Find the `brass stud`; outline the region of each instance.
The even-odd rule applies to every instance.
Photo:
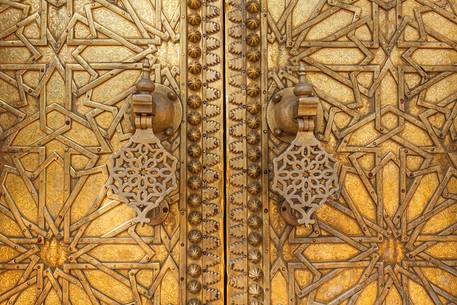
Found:
[[[246,72],[248,77],[251,79],[257,79],[260,75],[260,69],[256,67],[250,66],[252,67],[248,67]]]
[[[255,248],[253,248],[248,251],[248,260],[252,262],[252,263],[256,263],[260,262],[262,256],[259,250]]]
[[[251,97],[257,97],[260,93],[260,89],[258,85],[256,84],[249,84],[247,88],[247,95]]]
[[[256,50],[250,50],[252,51],[248,51],[246,57],[247,55],[247,59],[251,62],[255,62],[259,61],[260,57],[260,52]]]
[[[246,137],[247,142],[252,145],[254,145],[258,143],[260,139],[260,138],[257,132],[250,132]]]
[[[261,209],[262,205],[261,201],[257,198],[255,197],[248,200],[247,205],[248,209],[252,212],[257,212]]]
[[[193,13],[188,15],[188,23],[193,26],[196,26],[200,25],[201,21],[201,19],[200,15],[196,14],[197,13]]]
[[[199,176],[192,176],[188,178],[187,184],[190,189],[195,190],[199,190],[201,188],[202,184],[201,180]]]
[[[188,33],[189,42],[190,40],[192,43],[196,43],[200,41],[201,40],[201,36],[202,36],[200,32],[196,30],[193,30]]]
[[[191,277],[197,277],[201,275],[201,267],[197,264],[196,264],[193,263],[188,265],[187,272]]]
[[[278,103],[282,98],[282,95],[280,94],[275,94],[272,99],[272,100],[274,103]]]
[[[246,40],[247,44],[252,47],[254,47],[258,46],[260,42],[260,38],[258,34],[252,33],[251,33],[247,35]]]
[[[256,266],[251,268],[250,269],[248,274],[249,278],[250,278],[255,281],[259,281],[263,276],[263,272],[262,269]]]
[[[193,229],[188,232],[188,237],[189,241],[193,243],[197,243],[201,241],[203,239],[203,235],[201,231],[196,229]]]
[[[253,162],[258,161],[260,159],[261,153],[259,149],[253,148],[248,150],[247,155],[248,159]]]
[[[177,100],[177,96],[176,94],[172,92],[168,92],[167,96],[169,100],[170,99],[171,101],[175,101]]]
[[[247,222],[249,227],[253,229],[259,229],[262,223],[262,218],[255,214],[253,214],[248,217],[248,221]]]
[[[261,187],[259,183],[257,182],[253,182],[247,186],[247,190],[250,194],[255,195],[259,194],[261,189]]]
[[[193,9],[197,9],[200,8],[202,3],[201,0],[188,0],[187,3],[189,8]]]
[[[263,292],[263,290],[261,286],[259,284],[255,283],[249,286],[248,293],[254,297],[258,297],[262,296]]]
[[[166,136],[170,136],[173,132],[173,129],[169,127],[170,128],[166,128],[164,132]]]
[[[200,282],[196,280],[192,280],[187,283],[187,289],[192,293],[198,293],[201,289],[202,287]]]
[[[188,148],[188,153],[190,156],[195,158],[200,156],[201,154],[201,149],[200,145],[194,144],[190,144]]]
[[[248,243],[252,246],[259,246],[262,241],[262,235],[255,231],[248,233],[248,239],[247,237]]]
[[[191,72],[193,74],[199,74],[201,72],[202,68],[201,64],[197,62],[191,62],[188,67],[189,72]]]
[[[251,0],[246,4],[246,8],[249,13],[254,14],[258,13],[260,10],[260,6],[258,2],[259,1]]]
[[[202,214],[198,211],[193,211],[189,213],[188,218],[189,223],[193,225],[199,225],[201,223],[202,219]]]
[[[196,95],[192,95],[188,97],[188,104],[190,107],[195,109],[196,108],[200,107],[202,103],[202,101],[200,97]]]
[[[188,131],[187,136],[190,141],[195,142],[201,139],[201,134],[200,130],[196,129],[197,128],[193,128]]]
[[[260,112],[261,109],[261,105],[258,103],[254,103],[247,106],[247,108],[248,112],[253,115],[254,115]]]
[[[196,174],[200,172],[202,167],[201,168],[201,163],[197,160],[190,160],[192,161],[188,162],[188,166],[187,167],[190,173]]]
[[[197,46],[192,45],[188,47],[188,55],[193,58],[197,58],[201,56],[201,48]]]
[[[200,258],[202,254],[202,250],[200,246],[193,244],[195,245],[191,245],[188,249],[188,253],[189,257],[193,258],[194,259],[198,259]]]
[[[189,195],[187,200],[188,204],[192,207],[197,207],[201,205],[201,196],[198,194],[194,193],[190,195]]]
[[[187,305],[202,305],[202,302],[199,300],[195,298],[188,300]]]
[[[190,89],[195,90],[195,91],[200,89],[202,85],[202,83],[200,79],[196,78],[190,78],[188,81],[188,85]]]
[[[261,170],[259,166],[255,164],[248,166],[247,172],[248,176],[252,178],[256,178],[260,176]]]
[[[188,114],[188,122],[192,125],[197,125],[201,123],[201,117],[200,113],[193,111]]]
[[[254,30],[258,28],[260,24],[260,22],[259,18],[255,17],[251,17],[247,19],[246,24],[247,28],[251,30]]]
[[[260,120],[258,118],[254,117],[253,117],[251,118],[250,118],[246,120],[246,124],[249,128],[253,129],[257,129],[260,125]]]

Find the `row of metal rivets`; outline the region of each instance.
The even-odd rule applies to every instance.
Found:
[[[248,197],[248,217],[247,221],[249,232],[247,237],[248,245],[248,283],[249,305],[261,304],[263,300],[263,289],[261,284],[263,273],[261,265],[262,261],[262,218],[260,214],[262,205],[260,200],[261,192],[261,184],[260,179],[262,173],[261,164],[261,149],[260,132],[261,110],[259,98],[260,92],[260,2],[257,0],[251,0],[246,3],[246,8],[247,14],[245,22],[246,30],[245,43],[246,41],[246,69],[247,81],[246,88],[247,102],[246,125],[247,129],[246,140],[248,144],[248,160],[247,173],[248,183],[247,187]]]
[[[191,294],[187,296],[187,305],[201,305],[202,303],[199,294],[202,288],[201,277],[202,273],[201,264],[201,258],[203,253],[202,244],[203,234],[201,229],[202,219],[201,207],[202,201],[201,191],[202,183],[201,171],[202,165],[202,145],[201,141],[202,135],[201,129],[202,117],[202,103],[201,92],[202,84],[201,75],[202,69],[201,58],[202,54],[201,45],[202,36],[200,27],[202,19],[200,13],[202,4],[201,0],[187,0],[188,14],[188,18],[187,37],[188,41],[187,50],[188,60],[187,65],[189,74],[187,86],[190,90],[187,102],[189,109],[187,117],[188,127],[187,135],[188,145],[187,149],[188,157],[186,164],[189,175],[187,180],[188,192],[187,200],[189,229],[187,233],[188,246],[187,253],[189,258],[187,272],[189,276],[186,283],[187,291]]]

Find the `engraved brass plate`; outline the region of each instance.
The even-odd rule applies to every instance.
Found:
[[[223,201],[223,77],[223,60],[222,1],[216,0],[204,4],[200,1],[158,0],[48,0],[0,1],[0,304],[36,305],[175,304],[224,304]],[[142,82],[141,71],[145,61],[150,64],[147,74],[154,84],[135,85]],[[147,95],[153,87],[152,97]],[[140,113],[132,118],[132,112]]]
[[[45,0],[0,0],[0,305],[109,305],[223,305],[305,305],[457,304],[457,0]],[[300,64],[318,99],[319,111],[314,133],[323,150],[335,158],[340,196],[328,199],[313,212],[313,224],[289,224],[281,214],[284,198],[274,187],[274,161],[286,152],[298,130],[294,109],[284,109],[285,117],[273,116],[269,104],[279,94],[290,94],[297,83]],[[150,64],[149,76],[163,98],[176,98],[176,104],[159,104],[159,109],[182,109],[182,115],[170,117],[168,111],[158,112],[152,125],[161,147],[177,161],[170,166],[176,180],[159,207],[163,213],[150,224],[130,206],[110,194],[109,161],[127,144],[136,131],[132,117],[132,97],[145,60]]]
[[[453,0],[228,0],[226,8],[227,182],[227,242],[228,304],[390,304],[455,304],[457,300],[457,245],[455,232],[457,228],[457,72],[457,2]],[[338,172],[341,195],[338,199],[328,199],[315,213],[315,223],[311,225],[289,225],[295,220],[284,217],[284,193],[305,190],[310,178],[292,179],[278,189],[278,173],[283,177],[290,177],[304,166],[289,151],[297,132],[297,123],[292,119],[298,111],[287,101],[298,78],[297,66],[305,65],[306,79],[313,86],[322,108],[322,121],[317,124],[315,135],[326,151],[334,156],[341,167]],[[275,160],[290,161],[291,174],[279,169]]]

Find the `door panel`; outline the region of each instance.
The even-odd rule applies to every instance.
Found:
[[[457,246],[455,242],[457,174],[456,169],[456,70],[452,64],[456,59],[456,1],[327,1],[323,0],[301,1],[288,0],[246,1],[232,0],[226,6],[227,174],[227,241],[228,303],[233,304],[452,304],[456,302],[456,268]],[[315,133],[324,151],[335,158],[338,168],[339,196],[329,199],[311,215],[309,226],[298,224],[299,204],[293,203],[292,196],[312,191],[303,187],[307,179],[296,176],[280,188],[281,177],[292,176],[292,170],[308,168],[303,156],[290,155],[291,151],[303,152],[310,139],[295,147],[291,144],[297,133],[297,125],[291,124],[302,113],[317,111]],[[304,109],[287,112],[289,102],[298,100],[294,90],[299,80],[300,64],[319,101],[320,110]],[[282,208],[296,212],[284,215]]]
[[[33,0],[0,2],[0,304],[192,304],[457,304],[456,239],[457,161],[456,2],[419,0],[397,1],[371,0],[230,0],[224,1]]]
[[[202,1],[78,1],[54,1],[36,0],[19,2],[3,1],[0,5],[0,138],[1,142],[0,211],[0,304],[222,304],[224,275],[223,252],[223,105],[221,1],[215,1],[202,5]],[[147,177],[170,188],[155,191],[167,195],[159,207],[168,214],[163,222],[153,225],[146,223],[157,207],[146,213],[145,206],[128,205],[130,197],[139,198],[142,187],[149,196],[153,192],[137,177]],[[139,145],[128,141],[140,130],[147,130],[152,111],[144,100],[155,99],[156,110],[152,123],[158,142]],[[143,66],[155,85],[153,93],[148,91],[148,84],[139,84]],[[167,108],[168,100],[174,100],[175,107]],[[136,95],[136,104],[132,105],[132,94]],[[165,170],[167,161],[173,170]],[[153,170],[162,167],[159,175]]]

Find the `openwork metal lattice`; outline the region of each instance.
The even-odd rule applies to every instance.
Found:
[[[328,153],[323,148],[319,141],[309,134],[300,133],[297,137],[283,153],[277,157],[273,159],[274,175],[272,190],[283,196],[285,200],[296,215],[299,224],[311,224],[315,222],[311,217],[315,210],[321,206],[325,201],[338,192],[338,179],[336,169],[336,160]]]
[[[139,129],[124,147],[112,156],[109,167],[110,169],[110,177],[108,181],[108,186],[113,195],[123,202],[136,210],[137,214],[140,218],[145,218],[148,212],[159,207],[160,203],[164,201],[167,195],[173,192],[177,187],[176,171],[178,162],[176,158],[165,150],[160,141],[154,134],[151,129],[143,130]]]

